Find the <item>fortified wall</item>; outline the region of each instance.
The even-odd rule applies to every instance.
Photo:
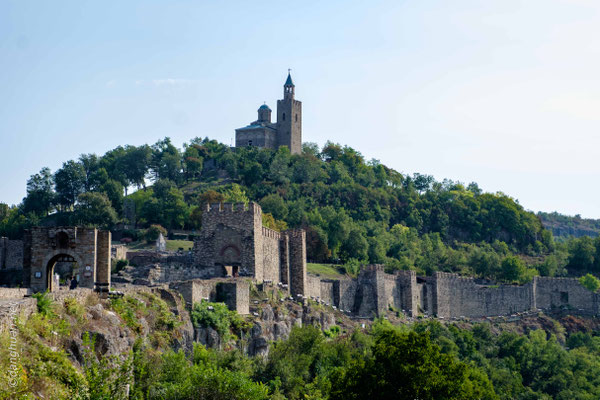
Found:
[[[262,226],[262,209],[257,203],[251,202],[247,204],[218,203],[207,205],[203,213],[201,230],[194,240],[193,259],[194,266],[203,272],[201,277],[208,278],[229,276],[234,277],[250,277],[259,282],[279,283],[288,285],[292,294],[304,294],[306,286],[306,238],[304,230],[292,230],[278,232]]]
[[[533,277],[532,282],[522,285],[493,285],[476,283],[475,279],[450,273],[436,272],[432,277],[417,277],[415,271],[398,271],[393,275],[385,273],[382,265],[369,265],[362,268],[357,279],[323,280],[313,276],[308,277],[309,296],[361,317],[382,316],[387,309],[401,310],[410,315],[416,315],[421,312],[441,318],[466,317],[471,318],[507,315],[526,311],[547,310],[566,308],[579,314],[590,315],[600,315],[600,294],[593,293],[581,285],[577,279],[567,278]]]
[[[24,278],[23,266],[24,248],[24,242],[21,240],[11,240],[5,237],[0,237],[0,282],[6,285],[15,286],[21,283]]]

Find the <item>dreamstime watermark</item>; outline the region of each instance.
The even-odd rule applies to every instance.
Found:
[[[16,324],[20,302],[11,302],[9,305],[9,321],[8,325],[9,337],[9,364],[7,373],[9,386],[15,388],[18,384],[18,377],[20,368],[20,351],[17,342],[18,330]]]

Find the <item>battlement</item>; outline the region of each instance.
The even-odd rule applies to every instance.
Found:
[[[209,214],[239,214],[251,212],[258,215],[262,215],[262,209],[257,203],[251,202],[247,204],[241,203],[213,203],[207,204],[204,211]]]
[[[263,237],[273,238],[274,239],[281,240],[282,236],[283,235],[279,232],[269,228],[263,226],[262,229],[262,233]]]
[[[361,271],[370,272],[378,271],[383,272],[384,272],[384,265],[380,264],[368,264],[370,265],[365,265],[361,266]]]
[[[398,277],[409,278],[415,277],[416,280],[416,271],[412,270],[396,270],[394,274],[395,275]]]
[[[305,237],[305,230],[301,229],[289,229],[291,230],[286,230],[285,233],[286,234],[291,238],[301,238]]]
[[[551,282],[555,283],[556,282],[575,283],[580,284],[579,279],[575,278],[563,277],[556,277],[538,276],[534,276],[534,279],[538,281]]]

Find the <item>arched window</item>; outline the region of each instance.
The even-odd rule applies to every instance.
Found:
[[[285,121],[285,113],[283,113],[282,116],[282,120]]]
[[[298,120],[298,114],[295,114],[295,122],[299,121]]]
[[[252,140],[249,140],[248,142],[248,146],[252,146],[252,142],[253,144]]]

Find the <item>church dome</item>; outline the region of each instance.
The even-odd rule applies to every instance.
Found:
[[[259,109],[260,110],[267,110],[271,111],[271,109],[265,104],[264,104],[260,106]]]

